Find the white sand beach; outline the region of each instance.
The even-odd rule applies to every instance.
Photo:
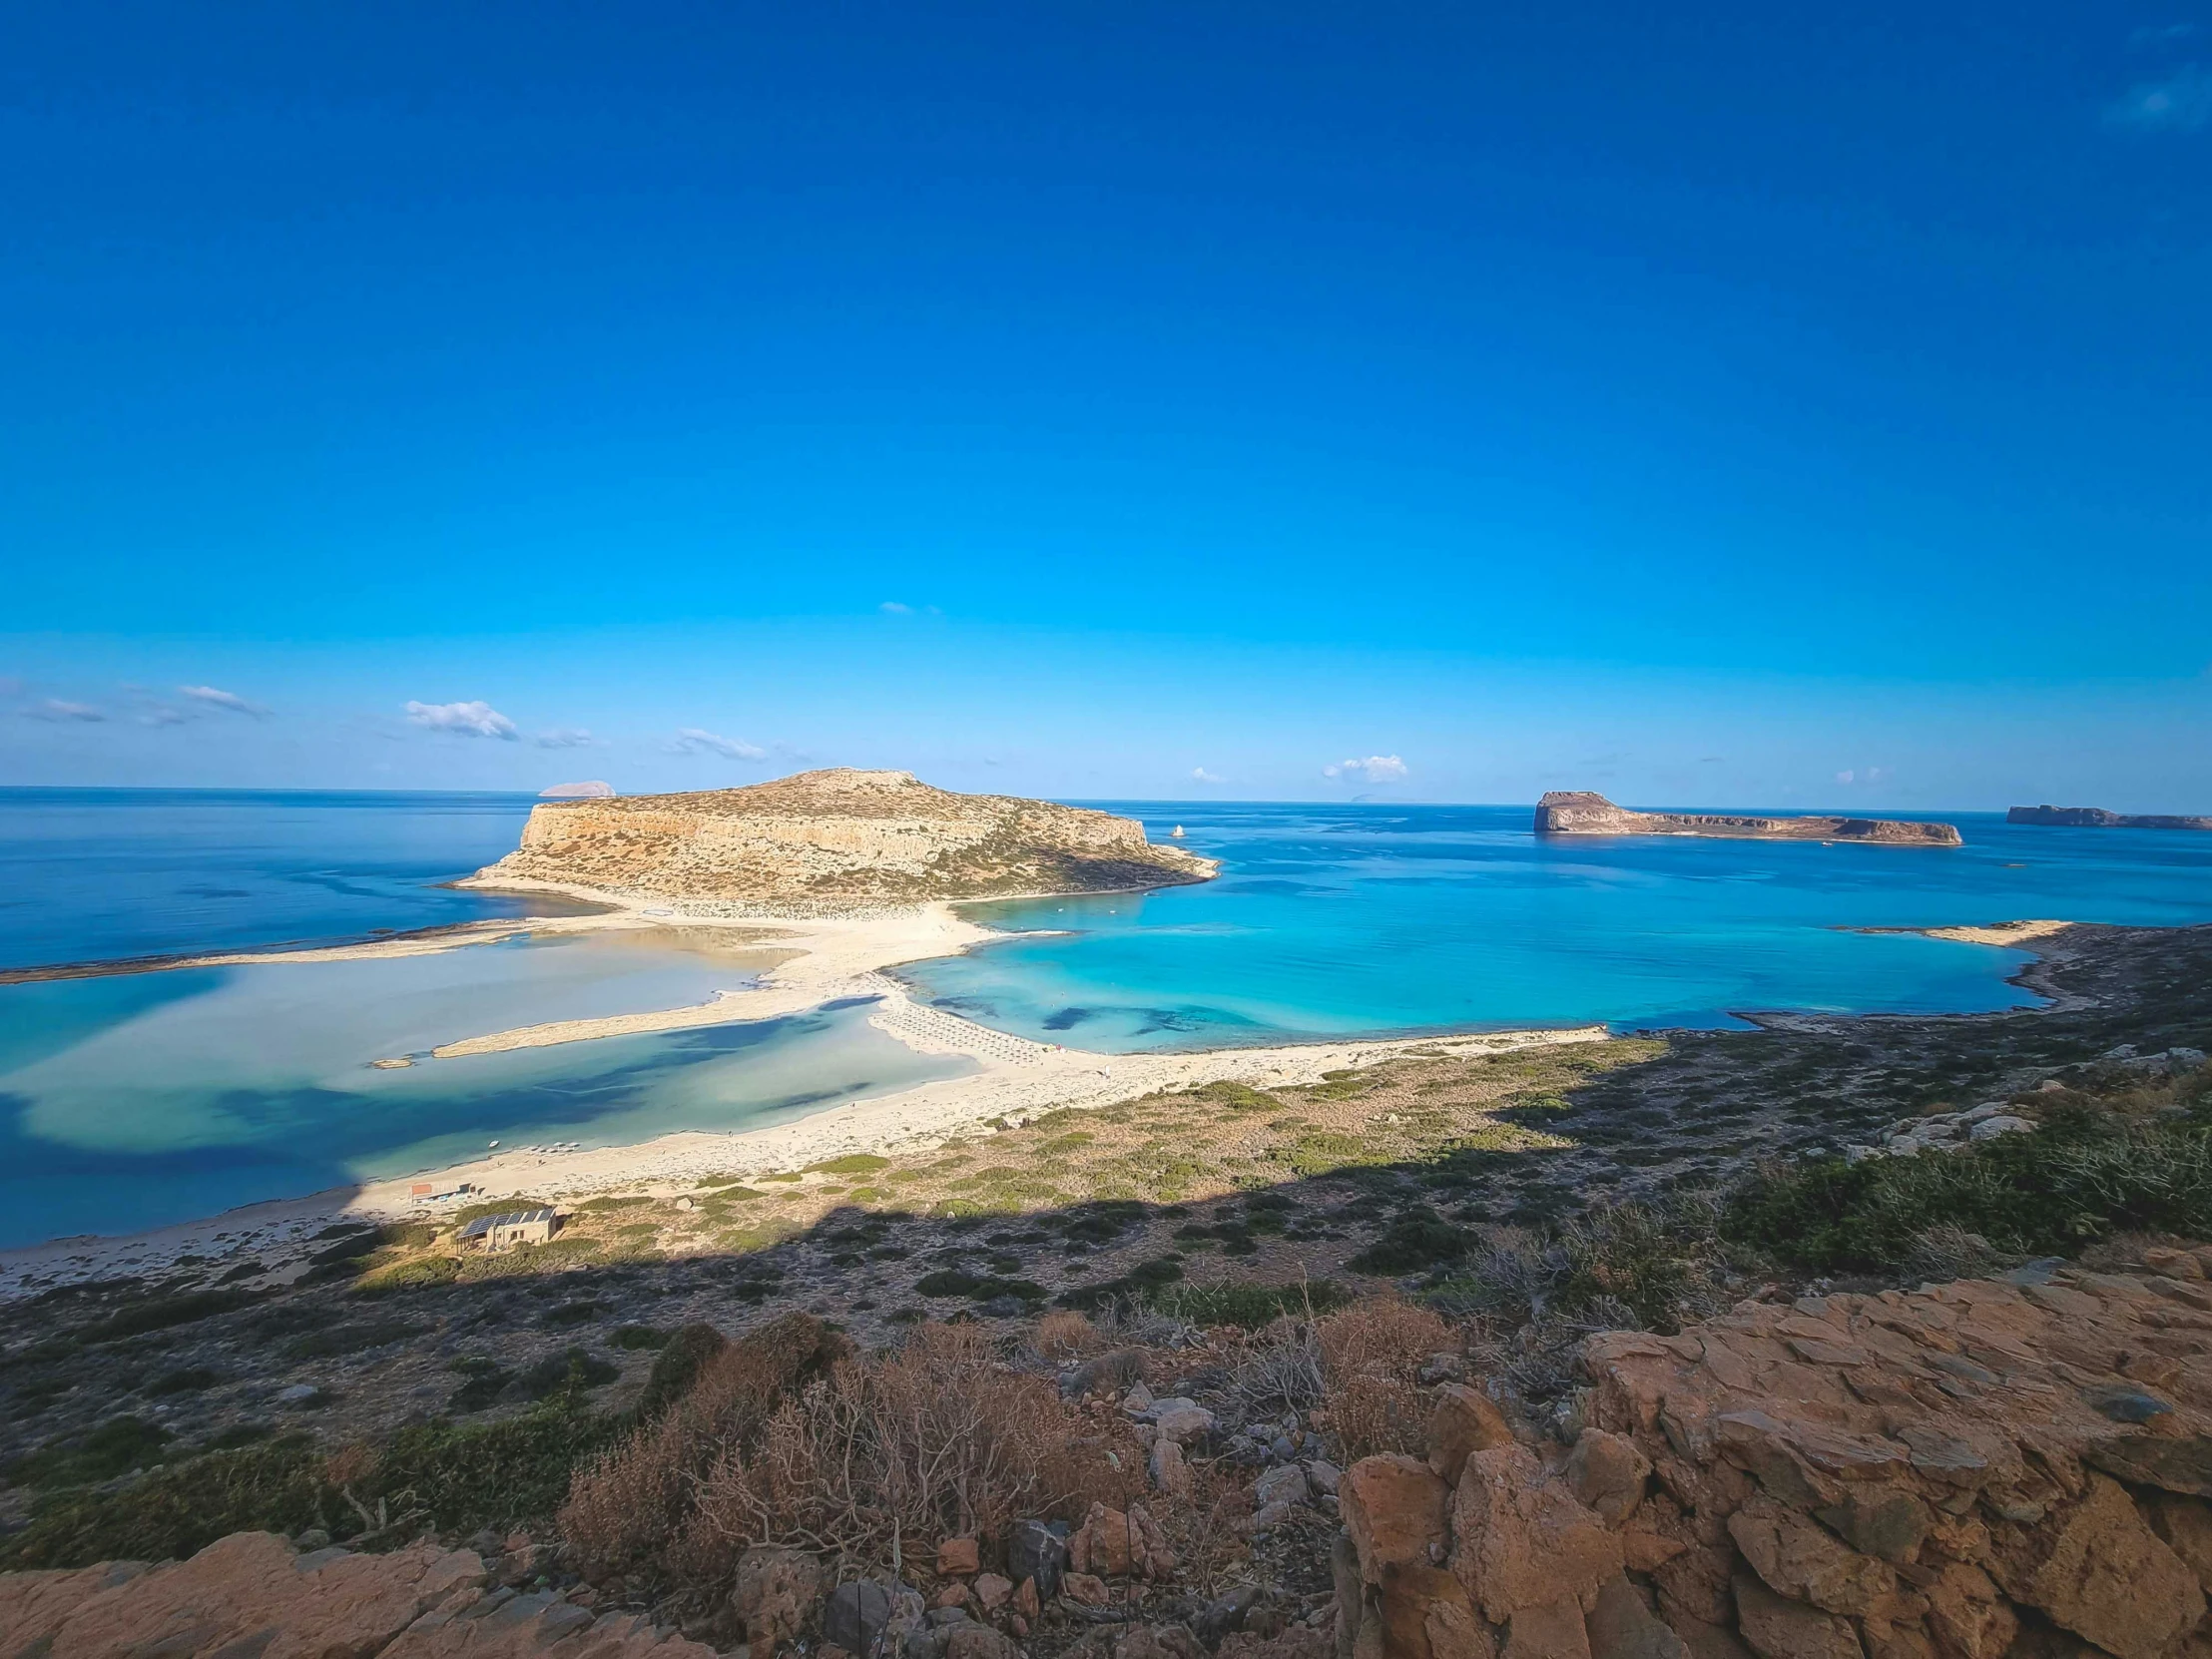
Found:
[[[1604,1027],[1323,1042],[1162,1054],[1112,1055],[1028,1041],[915,1002],[884,967],[959,951],[997,936],[942,903],[874,915],[793,919],[753,914],[702,914],[681,905],[634,903],[575,888],[565,891],[618,906],[605,914],[486,924],[435,935],[284,954],[290,960],[458,949],[525,930],[572,932],[675,925],[746,930],[747,941],[797,953],[764,974],[758,986],[690,1007],[520,1027],[454,1041],[417,1062],[640,1032],[784,1017],[837,999],[876,998],[869,1023],[921,1053],[967,1056],[977,1069],[965,1075],[839,1105],[788,1123],[733,1133],[680,1132],[631,1145],[572,1152],[519,1148],[439,1171],[265,1204],[129,1237],[67,1239],[0,1253],[0,1300],[82,1280],[172,1272],[183,1259],[255,1257],[275,1267],[303,1255],[313,1234],[339,1220],[385,1221],[439,1212],[417,1201],[418,1182],[445,1193],[466,1184],[470,1201],[514,1195],[561,1202],[613,1191],[680,1192],[706,1176],[761,1176],[849,1153],[918,1151],[1000,1122],[1223,1081],[1265,1086],[1315,1083],[1328,1071],[1371,1065],[1410,1049],[1480,1052],[1607,1040]]]

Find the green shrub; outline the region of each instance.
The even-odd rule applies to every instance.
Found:
[[[654,1350],[663,1348],[670,1339],[669,1334],[648,1326],[629,1324],[617,1328],[609,1339],[616,1348],[627,1351]]]
[[[2195,1118],[2146,1123],[2078,1110],[2056,1116],[2043,1127],[1950,1151],[1850,1163],[1827,1159],[1758,1175],[1732,1202],[1722,1223],[1725,1238],[1785,1265],[1818,1272],[1896,1272],[1911,1265],[1931,1230],[1950,1227],[1978,1236],[1999,1252],[2033,1256],[2069,1254],[2120,1231],[2154,1231],[2198,1237],[2212,1235],[2212,1132]]]
[[[50,1488],[84,1485],[106,1480],[157,1461],[163,1448],[173,1436],[171,1431],[129,1414],[108,1419],[83,1435],[58,1437],[8,1463],[4,1471],[8,1480],[19,1485]]]
[[[409,1290],[426,1289],[453,1283],[462,1277],[463,1267],[459,1258],[441,1255],[416,1258],[395,1263],[364,1274],[351,1288],[353,1294],[371,1297]]]
[[[871,1175],[889,1168],[892,1160],[880,1156],[855,1153],[806,1166],[806,1172],[833,1176],[850,1176]]]
[[[547,1357],[522,1372],[511,1385],[526,1399],[541,1400],[563,1391],[575,1394],[617,1381],[620,1369],[580,1348],[571,1348],[561,1353]]]
[[[258,1294],[236,1289],[203,1291],[145,1301],[126,1306],[78,1334],[81,1342],[88,1344],[107,1342],[193,1323],[248,1306],[259,1299]]]
[[[427,1327],[400,1321],[386,1320],[362,1324],[336,1325],[301,1337],[288,1344],[283,1351],[286,1359],[296,1361],[349,1355],[421,1335]]]
[[[344,1526],[343,1504],[331,1507],[332,1494],[320,1478],[321,1457],[297,1437],[270,1444],[212,1453],[167,1466],[114,1493],[80,1492],[42,1506],[28,1526],[0,1541],[0,1568],[15,1570],[81,1566],[115,1558],[154,1561],[186,1557],[226,1534],[246,1530],[271,1530],[289,1534],[317,1525],[335,1529]]]
[[[1166,1315],[1203,1326],[1234,1326],[1256,1330],[1287,1314],[1297,1316],[1310,1309],[1317,1314],[1329,1312],[1353,1300],[1349,1291],[1334,1282],[1325,1280],[1303,1285],[1267,1286],[1242,1281],[1202,1287],[1178,1283],[1146,1297],[1147,1305]]]
[[[1142,1263],[1121,1277],[1087,1286],[1071,1288],[1057,1299],[1061,1306],[1088,1311],[1119,1301],[1143,1301],[1164,1287],[1181,1281],[1185,1274],[1178,1257],[1169,1256]]]
[[[174,1370],[157,1377],[147,1384],[144,1390],[148,1395],[159,1397],[177,1393],[202,1391],[225,1381],[223,1375],[208,1367],[192,1367]]]
[[[1041,1301],[1047,1296],[1042,1287],[1025,1280],[976,1275],[955,1269],[944,1269],[929,1274],[917,1281],[914,1287],[916,1294],[927,1297],[960,1297],[975,1301],[988,1301],[1000,1296],[1015,1296],[1027,1301]]]
[[[637,1411],[642,1418],[657,1415],[690,1391],[705,1365],[728,1348],[728,1339],[713,1326],[702,1322],[680,1326],[663,1341],[638,1402]]]
[[[382,1501],[391,1517],[414,1516],[410,1527],[460,1535],[485,1527],[503,1530],[547,1521],[565,1496],[574,1468],[609,1445],[621,1419],[589,1410],[578,1390],[564,1388],[537,1406],[498,1422],[465,1425],[437,1422],[404,1428],[377,1455],[371,1470],[353,1489],[371,1507]]]
[[[1389,1225],[1376,1243],[1350,1258],[1345,1265],[1354,1272],[1387,1275],[1403,1274],[1463,1259],[1474,1245],[1472,1235],[1441,1220],[1432,1210],[1418,1208],[1404,1213]]]

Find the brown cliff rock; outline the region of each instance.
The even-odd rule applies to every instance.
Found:
[[[1593,1603],[1599,1586],[1623,1569],[1620,1540],[1526,1449],[1516,1445],[1473,1453],[1467,1460],[1454,1492],[1452,1569],[1489,1620],[1502,1624],[1522,1611],[1567,1599],[1584,1609]]]
[[[298,1556],[284,1539],[268,1533],[239,1533],[210,1544],[189,1560],[148,1568],[121,1562],[79,1570],[0,1575],[0,1627],[7,1656],[34,1653],[42,1659],[101,1659],[158,1654],[164,1659],[210,1659],[221,1654],[276,1659],[712,1659],[711,1649],[664,1633],[632,1614],[603,1618],[550,1592],[521,1596],[487,1587],[481,1557],[424,1543],[378,1556],[331,1549]]]
[[[1620,808],[1593,792],[1551,792],[1542,797],[1535,812],[1534,829],[1538,834],[1664,834],[1732,838],[1808,840],[1849,840],[1911,846],[1951,846],[1963,843],[1957,829],[1952,825],[1834,816],[1772,817],[1738,815],[1638,813]]]
[[[905,773],[830,769],[734,790],[546,804],[533,809],[517,849],[469,879],[472,886],[542,881],[621,897],[713,901],[778,913],[809,913],[983,896],[1138,889],[1210,879],[1215,861],[1146,840],[1142,824],[1110,814],[1015,798],[961,795],[926,786]]]

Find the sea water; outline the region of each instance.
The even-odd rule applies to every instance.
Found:
[[[1741,1011],[1975,1012],[2034,1001],[2010,979],[2028,959],[2019,951],[1866,929],[1928,927],[2034,917],[2161,925],[2212,921],[2212,833],[2010,827],[1997,815],[1944,815],[1966,837],[1958,848],[1646,836],[1536,837],[1529,808],[1117,804],[1159,838],[1181,823],[1187,849],[1223,860],[1217,881],[1144,893],[973,905],[966,913],[1010,937],[964,956],[923,961],[898,970],[923,998],[971,1018],[1038,1039],[1115,1052],[1349,1035],[1603,1022],[1618,1028],[1734,1025]]]
[[[1106,1051],[1555,1023],[1720,1024],[1747,1010],[1961,1012],[2025,1004],[2018,952],[1864,930],[2040,917],[2160,924],[2212,921],[2212,834],[2011,828],[1992,816],[1956,816],[1968,844],[1948,849],[1647,837],[1537,839],[1526,808],[1107,805],[1224,862],[1219,881],[1152,893],[970,906],[1006,937],[969,954],[901,969],[922,996],[1000,1029]],[[918,1055],[868,1025],[863,1005],[773,1021],[587,1041],[378,1070],[370,1062],[518,1025],[684,1005],[750,982],[761,959],[666,932],[513,941],[415,957],[190,969],[0,986],[0,1245],[159,1225],[239,1205],[454,1164],[500,1141],[629,1144],[678,1129],[745,1129],[963,1070],[967,1062]],[[517,911],[526,901],[443,886],[512,847],[531,803],[528,797],[0,791],[0,967],[366,936]]]

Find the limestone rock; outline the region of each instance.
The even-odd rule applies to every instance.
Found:
[[[1253,1493],[1255,1503],[1263,1507],[1279,1503],[1299,1504],[1307,1502],[1311,1496],[1305,1472],[1298,1464],[1282,1464],[1265,1472],[1254,1484]]]
[[[1426,1426],[1427,1460],[1432,1471],[1447,1480],[1456,1480],[1469,1454],[1515,1443],[1511,1428],[1499,1407],[1479,1389],[1457,1382],[1445,1382],[1437,1388],[1437,1402]]]
[[[1501,1659],[1592,1659],[1583,1612],[1578,1600],[1571,1596],[1524,1607],[1512,1616],[1501,1652]]]
[[[1592,1426],[1578,1436],[1562,1472],[1577,1498],[1612,1526],[1622,1523],[1642,1502],[1653,1466],[1651,1461],[1629,1438]]]
[[[1738,1574],[1734,1586],[1740,1632],[1746,1644],[1762,1659],[1863,1659],[1864,1648],[1850,1620],[1777,1595],[1754,1575]]]
[[[1690,1659],[1682,1639],[1656,1616],[1626,1578],[1618,1575],[1602,1584],[1584,1623],[1591,1659]]]
[[[1442,1556],[1447,1540],[1446,1508],[1451,1489],[1423,1463],[1401,1454],[1386,1453],[1361,1459],[1346,1472],[1339,1489],[1340,1511],[1356,1550],[1364,1580],[1371,1584],[1381,1584],[1386,1566],[1411,1564],[1432,1565]]]
[[[1481,1621],[1465,1589],[1451,1572],[1420,1562],[1387,1565],[1383,1570],[1377,1607],[1383,1628],[1384,1652],[1390,1659],[1492,1659],[1496,1645],[1487,1626]]]
[[[1157,1401],[1152,1408],[1152,1419],[1162,1439],[1186,1445],[1211,1433],[1215,1425],[1215,1413],[1187,1398],[1172,1397]]]
[[[747,1549],[739,1558],[730,1603],[748,1644],[767,1652],[809,1631],[829,1587],[829,1569],[808,1551],[785,1546],[759,1545]]]
[[[1468,1458],[1453,1496],[1451,1567],[1489,1621],[1504,1624],[1522,1610],[1569,1597],[1580,1607],[1592,1604],[1598,1587],[1623,1569],[1620,1540],[1555,1477],[1547,1474],[1529,1451],[1515,1445],[1474,1453]]]
[[[2207,1601],[2194,1572],[2154,1533],[2119,1483],[2091,1473],[2085,1498],[2064,1510],[2056,1525],[2031,1526],[2005,1522],[1994,1530],[1989,1572],[2005,1593],[2121,1659],[2153,1659],[2204,1619]]]
[[[1958,830],[1951,825],[1839,817],[1772,818],[1734,815],[1637,813],[1619,808],[1601,795],[1589,792],[1549,792],[1539,800],[1533,828],[1538,834],[1667,834],[1737,838],[1812,840],[1861,840],[1903,845],[1945,846],[1962,844]]]
[[[1180,848],[1148,844],[1141,823],[1105,813],[1013,798],[953,794],[921,784],[906,773],[830,769],[726,791],[554,803],[534,808],[516,850],[471,878],[472,885],[546,881],[624,897],[721,901],[795,913],[1000,894],[1115,890],[1208,880],[1219,866]]]

